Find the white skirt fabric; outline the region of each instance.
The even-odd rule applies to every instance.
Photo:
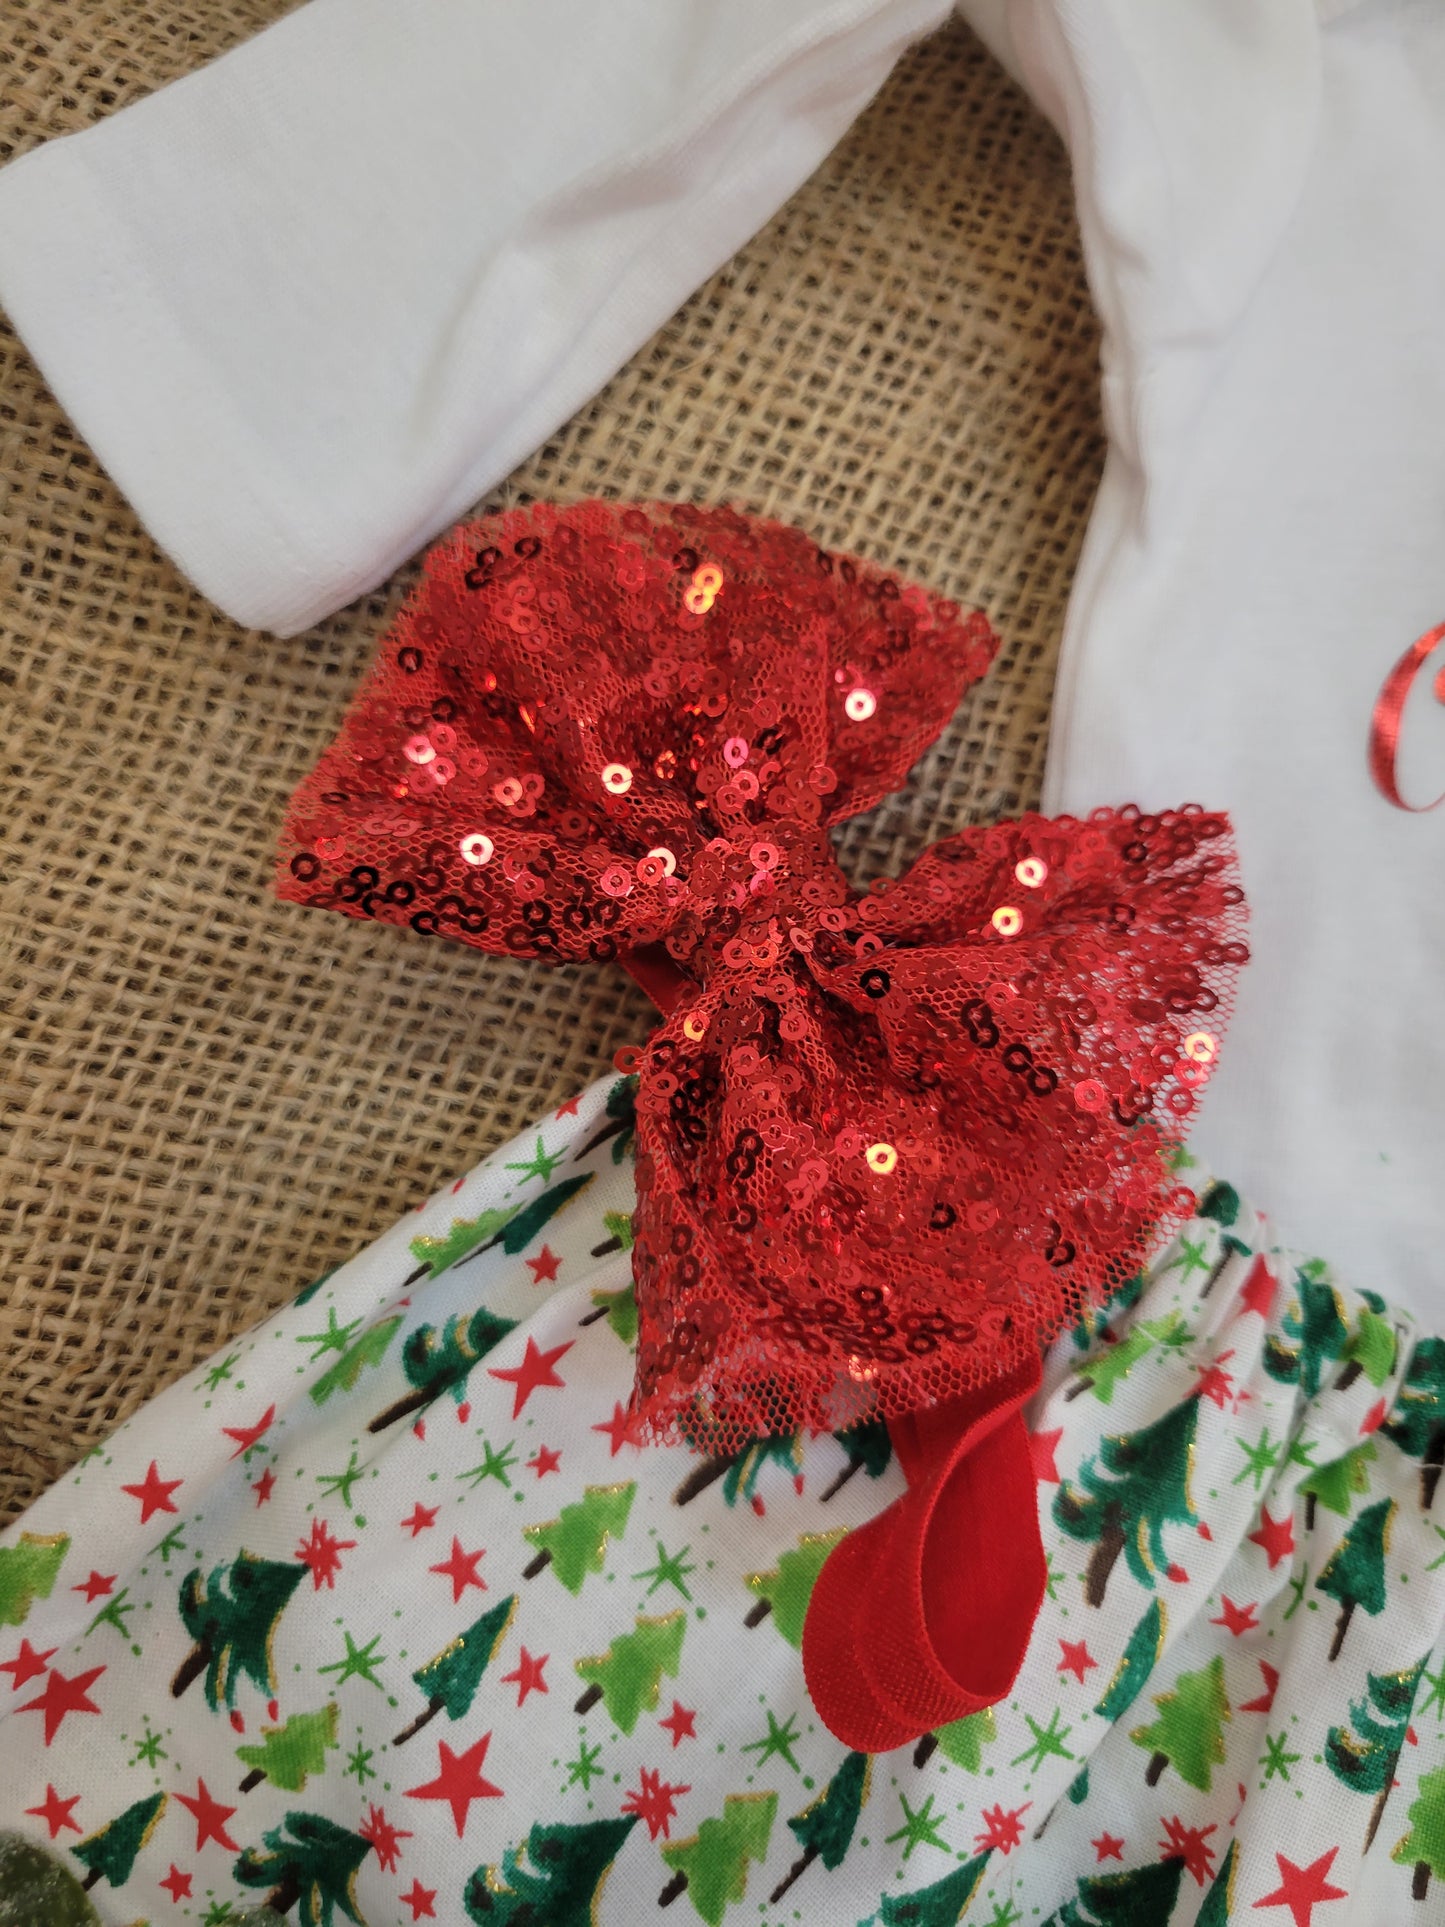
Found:
[[[549,1116],[134,1417],[0,1537],[0,1825],[67,1863],[104,1923],[225,1922],[262,1903],[306,1927],[479,1922],[485,1927],[632,1927],[655,1920],[874,1927],[1335,1926],[1445,1920],[1445,1529],[1432,1510],[1445,1449],[1445,1346],[1311,1256],[1284,1252],[1231,1188],[1185,1166],[1200,1211],[1133,1284],[1051,1352],[1032,1427],[1049,1586],[1023,1669],[1005,1702],[888,1755],[848,1753],[812,1711],[799,1646],[811,1584],[831,1547],[903,1490],[884,1431],[766,1440],[732,1462],[629,1442],[631,1085],[613,1077]],[[31,1863],[0,1853],[0,1920],[26,1922]]]

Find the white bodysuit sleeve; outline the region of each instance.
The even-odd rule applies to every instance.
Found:
[[[240,622],[289,635],[368,590],[547,439],[802,182],[856,117],[906,45],[947,16],[947,0],[606,0],[313,0],[245,46],[92,129],[39,148],[0,173],[0,298],[60,400],[164,550],[206,594]]]

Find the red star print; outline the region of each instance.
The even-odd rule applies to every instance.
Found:
[[[191,1898],[193,1876],[189,1873],[181,1873],[172,1862],[167,1877],[157,1882],[160,1887],[170,1892],[173,1904],[178,1904],[183,1899]]]
[[[555,1362],[572,1348],[573,1341],[568,1341],[546,1352],[540,1350],[534,1338],[529,1334],[522,1364],[514,1368],[488,1368],[489,1375],[499,1380],[512,1382],[515,1390],[512,1418],[519,1417],[533,1392],[543,1387],[564,1388],[564,1381],[554,1370]]]
[[[1032,1803],[1028,1802],[1016,1810],[1005,1811],[999,1803],[992,1810],[982,1809],[982,1815],[987,1831],[976,1836],[976,1848],[998,1848],[1005,1856],[1022,1840],[1022,1817]]]
[[[1234,1393],[1234,1386],[1231,1374],[1223,1369],[1226,1362],[1235,1355],[1232,1349],[1221,1354],[1206,1367],[1196,1367],[1199,1377],[1195,1390],[1197,1397],[1210,1399],[1220,1410],[1224,1410]]]
[[[411,1831],[398,1829],[387,1819],[382,1808],[372,1803],[365,1822],[357,1827],[358,1835],[370,1841],[379,1864],[384,1872],[395,1872],[400,1856],[400,1841],[414,1837]]]
[[[438,1741],[439,1757],[437,1777],[432,1781],[405,1791],[407,1797],[445,1801],[450,1804],[458,1838],[462,1837],[472,1801],[479,1798],[503,1797],[502,1790],[484,1778],[481,1771],[492,1736],[490,1731],[463,1753],[455,1755],[445,1741]]]
[[[696,1738],[695,1722],[696,1712],[685,1708],[674,1698],[671,1714],[665,1719],[659,1719],[659,1725],[672,1733],[672,1746],[674,1751],[683,1738]]]
[[[270,1500],[276,1480],[276,1475],[274,1471],[268,1468],[259,1480],[254,1482],[251,1489],[256,1493],[258,1507],[266,1503]]]
[[[276,1409],[274,1402],[253,1427],[222,1427],[223,1435],[238,1441],[235,1451],[230,1455],[232,1459],[240,1456],[255,1446],[273,1423]]]
[[[1348,1897],[1347,1890],[1329,1885],[1327,1877],[1338,1850],[1336,1845],[1305,1868],[1300,1868],[1277,1851],[1275,1855],[1281,1878],[1281,1887],[1253,1902],[1255,1908],[1286,1906],[1291,1911],[1296,1927],[1312,1927],[1312,1910],[1318,1904]]]
[[[1030,1434],[1029,1446],[1035,1477],[1038,1483],[1061,1483],[1055,1460],[1056,1451],[1063,1434],[1063,1428],[1059,1427],[1050,1431]]]
[[[341,1552],[355,1548],[358,1542],[336,1540],[324,1519],[313,1519],[310,1535],[296,1550],[294,1557],[307,1566],[313,1576],[313,1589],[319,1591],[323,1585],[334,1591],[335,1578],[341,1567]]]
[[[20,1707],[18,1711],[41,1710],[44,1716],[44,1743],[48,1748],[68,1713],[99,1714],[100,1710],[88,1696],[88,1690],[107,1668],[102,1665],[69,1679],[57,1669],[51,1669],[41,1696]]]
[[[196,1852],[199,1853],[209,1840],[213,1840],[231,1853],[240,1853],[240,1847],[228,1834],[225,1823],[238,1809],[234,1806],[227,1806],[214,1799],[210,1794],[203,1779],[198,1778],[197,1793],[193,1797],[178,1792],[174,1796],[178,1803],[190,1811],[197,1824]]]
[[[610,1456],[616,1456],[624,1444],[630,1444],[637,1448],[633,1433],[633,1422],[630,1415],[625,1411],[620,1401],[616,1401],[611,1419],[590,1427],[593,1431],[608,1436],[610,1444]]]
[[[524,1645],[520,1652],[519,1666],[511,1674],[501,1676],[502,1683],[517,1683],[519,1687],[517,1706],[522,1705],[530,1691],[548,1692],[549,1688],[543,1677],[543,1669],[550,1656],[546,1654],[536,1657],[531,1656]]]
[[[1382,1425],[1387,1414],[1387,1403],[1382,1397],[1373,1404],[1362,1420],[1359,1428],[1361,1435],[1370,1435]]]
[[[423,1531],[434,1527],[440,1510],[439,1506],[427,1508],[417,1502],[411,1515],[401,1522],[401,1529],[410,1531],[414,1540]]]
[[[1272,1710],[1276,1690],[1280,1676],[1279,1671],[1267,1662],[1258,1660],[1264,1682],[1264,1692],[1251,1702],[1241,1704],[1238,1710],[1242,1712],[1258,1712],[1267,1713]]]
[[[1263,1257],[1257,1256],[1247,1276],[1240,1294],[1240,1305],[1245,1310],[1256,1312],[1267,1321],[1271,1314],[1278,1284]]]
[[[559,1120],[566,1116],[578,1116],[578,1107],[580,1100],[580,1096],[574,1096],[557,1109],[554,1115],[555,1119]]]
[[[49,1830],[49,1837],[53,1841],[63,1829],[67,1828],[81,1834],[83,1830],[72,1818],[72,1811],[80,1798],[78,1794],[64,1799],[60,1798],[51,1784],[47,1782],[45,1801],[36,1807],[24,1810],[28,1815],[43,1818]]]
[[[1293,1517],[1290,1513],[1278,1521],[1273,1518],[1266,1505],[1261,1507],[1261,1522],[1259,1528],[1247,1536],[1250,1542],[1257,1544],[1265,1551],[1271,1571],[1283,1559],[1295,1550],[1293,1535]]]
[[[486,1590],[486,1583],[480,1576],[477,1567],[485,1552],[484,1548],[472,1553],[464,1553],[458,1538],[454,1535],[449,1559],[433,1566],[427,1570],[451,1578],[454,1603],[458,1602],[469,1587]]]
[[[1096,1865],[1107,1859],[1122,1861],[1125,1842],[1123,1838],[1110,1835],[1106,1830],[1101,1836],[1091,1842],[1096,1854]]]
[[[549,1247],[545,1242],[542,1249],[536,1256],[524,1259],[525,1266],[532,1271],[534,1285],[556,1280],[561,1259],[551,1252]]]
[[[1245,1632],[1257,1629],[1258,1622],[1255,1616],[1258,1601],[1241,1606],[1237,1605],[1226,1595],[1221,1594],[1222,1613],[1219,1617],[1211,1619],[1209,1623],[1226,1627],[1232,1636],[1239,1637]]]
[[[178,1509],[170,1495],[184,1483],[184,1479],[164,1480],[160,1478],[156,1461],[152,1460],[144,1480],[137,1484],[123,1485],[120,1490],[138,1499],[142,1507],[140,1524],[145,1525],[156,1511],[175,1514]]]
[[[0,1664],[0,1672],[9,1672],[13,1675],[11,1691],[18,1691],[32,1679],[43,1676],[58,1647],[39,1652],[30,1646],[28,1639],[22,1637],[19,1652],[15,1659]]]
[[[400,1902],[411,1908],[413,1923],[424,1917],[436,1918],[434,1903],[438,1890],[422,1888],[419,1879],[414,1879],[412,1887],[408,1892],[399,1896]]]
[[[542,1445],[532,1459],[526,1462],[530,1469],[534,1469],[539,1480],[551,1472],[559,1472],[561,1452]]]
[[[84,1595],[88,1603],[92,1603],[96,1598],[108,1595],[113,1589],[117,1575],[102,1575],[93,1569],[87,1580],[70,1588]]]
[[[1086,1641],[1071,1642],[1060,1639],[1062,1656],[1056,1670],[1061,1673],[1065,1671],[1074,1672],[1080,1684],[1084,1684],[1086,1671],[1097,1666],[1098,1662],[1089,1655]]]
[[[1201,1887],[1213,1872],[1212,1860],[1216,1850],[1208,1845],[1208,1836],[1217,1831],[1217,1823],[1201,1829],[1186,1826],[1177,1815],[1162,1820],[1167,1838],[1159,1843],[1162,1860],[1182,1858],[1187,1870]]]
[[[628,1793],[620,1810],[624,1814],[634,1814],[643,1819],[648,1828],[650,1839],[670,1838],[670,1823],[676,1812],[675,1799],[691,1790],[691,1786],[666,1784],[661,1781],[660,1770],[640,1769],[640,1786]]]

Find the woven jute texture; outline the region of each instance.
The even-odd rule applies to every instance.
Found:
[[[0,659],[6,754],[0,943],[6,1034],[0,1226],[0,1518],[17,1510],[143,1400],[603,1068],[648,1029],[648,1006],[616,971],[555,972],[275,903],[267,887],[271,850],[287,795],[318,754],[414,569],[306,636],[286,643],[238,630],[178,578],[60,412],[13,334],[0,333]],[[1001,660],[902,796],[844,834],[844,862],[856,876],[898,869],[934,835],[1036,802],[1063,605],[1100,462],[1094,323],[1083,283],[1065,159],[1051,134],[968,34],[954,27],[912,53],[844,143],[782,213],[484,508],[528,496],[637,495],[728,501],[789,520],[988,610],[1006,639]],[[7,0],[0,32],[0,156],[88,124],[244,39],[285,10],[273,1]]]

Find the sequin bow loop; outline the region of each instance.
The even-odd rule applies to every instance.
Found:
[[[917,1568],[907,1674],[935,1679],[929,1709],[973,1706],[1016,1666],[1040,1584],[1027,1536],[975,1596],[1011,1622],[978,1671],[975,1627],[928,1605],[927,1549],[978,1531],[998,1494],[1030,1489],[1020,1407],[1043,1344],[1076,1309],[1136,1269],[1159,1225],[1191,1208],[1169,1159],[1215,1057],[1234,972],[1246,953],[1227,822],[1194,808],[1150,816],[1133,809],[967,830],[933,846],[900,881],[855,892],[835,864],[828,828],[897,787],[996,647],[985,620],[864,564],[822,553],[801,533],[720,510],[592,504],[512,510],[437,549],[330,750],[294,799],[282,847],[281,894],[546,962],[620,959],[651,992],[665,1017],[637,1058],[637,1207],[634,1224],[639,1333],[634,1415],[638,1431],[724,1450],[764,1433],[930,1414],[898,1441],[911,1496],[858,1552]],[[925,1710],[883,1682],[861,1713],[823,1704],[854,1668],[847,1645],[881,1645],[839,1608],[829,1563],[808,1677],[835,1732],[894,1734]]]

